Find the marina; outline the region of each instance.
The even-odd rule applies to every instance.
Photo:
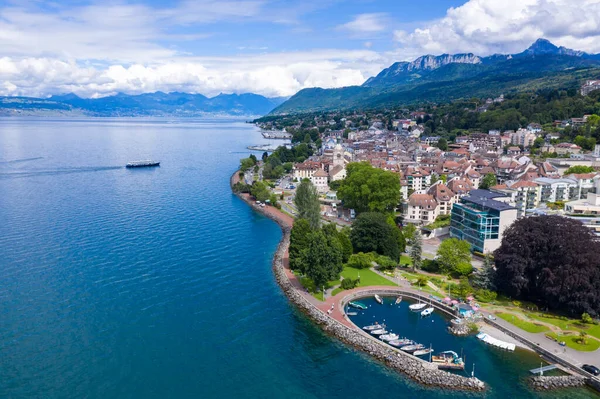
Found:
[[[539,374],[540,364],[540,357],[533,352],[516,347],[512,350],[498,350],[499,346],[493,346],[474,335],[456,336],[448,333],[447,329],[453,319],[442,312],[434,311],[425,318],[420,314],[431,306],[424,301],[416,302],[405,296],[401,301],[396,303],[398,296],[388,297],[380,295],[384,306],[379,306],[375,296],[360,298],[360,303],[366,306],[366,309],[356,311],[357,315],[347,317],[366,333],[362,326],[373,328],[385,325],[385,334],[370,334],[375,338],[379,338],[385,344],[428,362],[433,363],[439,369],[469,377],[475,368],[475,376],[485,382],[489,380],[504,380],[513,384],[521,384],[520,380],[531,374],[529,370],[536,370]],[[380,337],[395,335],[401,337],[387,342]],[[412,305],[419,305],[420,311],[414,311]],[[455,323],[463,324],[463,319],[456,319]],[[544,362],[543,367],[549,366]]]

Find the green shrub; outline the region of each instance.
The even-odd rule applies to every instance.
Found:
[[[375,260],[375,256],[371,253],[367,253],[359,252],[359,253],[351,255],[348,261],[347,266],[357,269],[363,269],[368,268],[372,266],[372,262]]]
[[[422,263],[422,265],[421,269],[428,272],[433,273],[437,273],[440,271],[440,267],[437,261],[428,259],[424,259]]]
[[[490,302],[494,301],[497,297],[497,293],[496,292],[484,289],[480,289],[475,292],[475,295],[478,301],[485,302]]]
[[[341,288],[345,290],[353,289],[353,288],[357,287],[360,282],[360,278],[354,279],[348,278],[346,278],[342,280],[341,284]]]
[[[591,316],[587,313],[583,313],[581,316],[581,321],[585,324],[592,324],[593,322],[593,320]]]
[[[394,269],[397,265],[397,262],[386,256],[380,255],[376,257],[375,262],[379,265],[380,269],[385,270],[390,270]]]

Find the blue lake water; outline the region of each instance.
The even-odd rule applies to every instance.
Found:
[[[0,398],[354,398],[391,397],[443,398],[448,397],[526,398],[539,397],[522,385],[521,358],[535,363],[535,357],[495,352],[467,338],[464,349],[476,360],[476,373],[493,388],[483,396],[423,388],[324,335],[289,304],[274,281],[269,262],[282,234],[273,222],[255,213],[229,191],[229,179],[248,145],[267,142],[252,125],[232,121],[111,119],[54,120],[49,119],[0,119]],[[128,170],[123,167],[127,161],[148,158],[162,161],[160,168]],[[590,390],[572,390],[542,397],[590,397]]]

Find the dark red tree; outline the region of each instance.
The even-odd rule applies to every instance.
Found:
[[[501,246],[495,253],[496,283],[499,292],[511,297],[535,302],[550,309],[561,310],[578,316],[585,312],[595,316],[600,314],[600,242],[593,232],[578,221],[560,216],[542,216],[519,219],[504,234]]]

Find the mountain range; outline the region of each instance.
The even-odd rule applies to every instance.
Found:
[[[137,95],[118,94],[113,96],[92,99],[80,97],[72,93],[63,95],[57,95],[46,98],[18,97],[0,97],[0,115],[75,115],[98,116],[203,116],[209,115],[230,116],[254,116],[265,115],[287,99],[282,97],[270,98],[251,93],[241,94],[220,94],[214,97],[210,98],[200,94],[192,94],[176,92],[168,93],[156,92]]]
[[[462,54],[424,55],[411,62],[397,62],[380,72],[377,76],[367,79],[363,85],[332,89],[311,88],[302,90],[273,110],[271,114],[284,114],[345,109],[359,109],[394,106],[408,103],[449,101],[460,98],[494,96],[519,91],[543,88],[576,88],[586,79],[600,77],[600,54],[591,54],[557,46],[545,39],[539,39],[526,50],[517,54],[498,54],[482,57],[470,53]]]

